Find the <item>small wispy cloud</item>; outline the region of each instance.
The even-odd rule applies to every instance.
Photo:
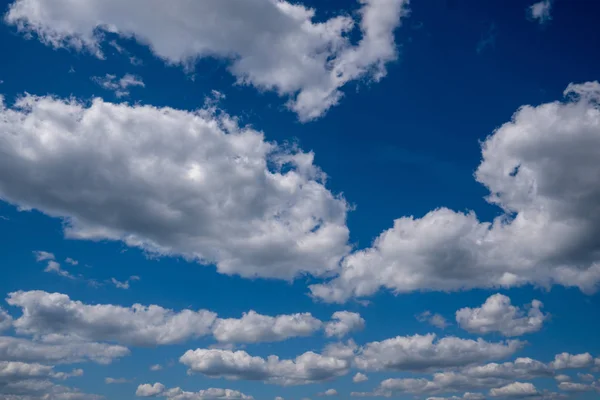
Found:
[[[141,279],[139,278],[141,277],[133,275],[135,276],[130,276],[128,280],[124,281],[119,281],[115,278],[111,278],[111,281],[115,286],[116,287],[120,289],[129,289],[130,287],[130,282],[137,281]]]
[[[544,0],[533,4],[527,8],[527,13],[530,19],[536,21],[540,24],[544,24],[548,22],[552,19],[551,10],[552,12],[552,0]]]
[[[431,313],[430,311],[426,311],[416,316],[417,320],[421,322],[425,322],[440,329],[444,329],[450,325],[442,315],[435,313]]]
[[[477,45],[476,51],[479,55],[485,50],[490,47],[494,47],[496,42],[497,34],[497,30],[496,26],[493,22],[485,33],[483,33]]]
[[[103,77],[96,76],[91,78],[92,80],[103,88],[107,90],[113,91],[116,97],[120,98],[130,96],[129,88],[134,87],[145,87],[145,85],[141,78],[135,75],[129,74],[124,75],[123,77],[119,79],[115,75],[107,74]]]

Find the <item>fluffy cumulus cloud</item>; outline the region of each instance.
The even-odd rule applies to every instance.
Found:
[[[163,384],[156,382],[158,383],[150,384],[140,384],[136,390],[136,396],[143,397],[148,397],[155,396],[160,394],[165,391],[165,387]]]
[[[480,391],[490,389],[498,389],[500,394],[505,390],[514,390],[522,386],[513,383],[540,378],[554,378],[559,382],[567,382],[571,379],[565,375],[555,375],[559,369],[589,367],[591,363],[582,361],[584,357],[565,354],[558,354],[554,361],[546,363],[529,358],[518,358],[513,361],[501,363],[490,363],[482,365],[469,365],[457,368],[447,369],[441,372],[434,373],[430,378],[395,378],[383,380],[373,392],[363,392],[362,396],[388,396],[404,394],[429,395],[437,395],[446,393]],[[552,398],[558,395],[554,393],[540,392],[535,391],[538,398]],[[572,387],[574,392],[577,388],[584,388],[579,385],[562,385],[566,387]],[[594,384],[585,384],[586,391],[594,388]],[[563,360],[563,364],[557,364],[555,360]],[[567,362],[573,359],[578,361]]]
[[[320,396],[337,396],[338,394],[337,390],[333,389],[329,389],[323,392],[318,394]]]
[[[393,227],[381,234],[370,248],[356,252],[344,259],[338,276],[328,282],[311,286],[313,295],[332,302],[342,302],[352,297],[369,296],[384,287],[396,293],[424,290],[452,291],[474,288],[510,287],[531,284],[549,287],[554,284],[577,288],[587,293],[596,292],[600,279],[600,209],[600,189],[595,179],[600,173],[600,82],[588,82],[583,84],[571,84],[565,91],[566,101],[519,108],[510,122],[504,124],[482,143],[482,161],[475,174],[477,180],[491,191],[487,201],[502,208],[504,213],[491,222],[480,222],[473,212],[462,213],[443,208],[432,211],[420,218],[404,217],[396,220]]]
[[[563,353],[556,355],[554,360],[551,364],[553,368],[557,370],[568,369],[573,369],[588,368],[594,366],[594,360],[591,354],[587,353],[577,354],[575,355],[567,353]]]
[[[1,308],[0,309],[0,333],[4,331],[9,329],[12,325],[12,318],[6,311]]]
[[[360,353],[356,356],[355,363],[359,368],[367,370],[389,370],[420,371],[460,366],[508,357],[523,347],[524,343],[516,340],[512,341],[493,343],[481,339],[475,340],[462,339],[454,337],[445,337],[438,340],[435,334],[399,337],[369,343],[360,349]]]
[[[65,235],[71,239],[118,240],[156,254],[179,255],[207,264],[216,264],[219,273],[288,279],[304,273],[320,275],[336,268],[340,260],[348,251],[347,204],[344,199],[331,193],[324,185],[325,176],[313,163],[313,154],[265,141],[263,134],[248,127],[240,127],[234,119],[211,108],[193,112],[147,106],[115,105],[95,98],[89,105],[47,97],[24,96],[10,109],[0,104],[0,197],[24,209],[36,209],[48,215],[65,219]],[[47,10],[54,14],[59,2]],[[43,1],[39,6],[45,8],[50,4]],[[125,3],[118,1],[114,5],[120,7]]]
[[[221,342],[236,343],[247,343],[272,342],[281,341],[293,337],[309,336],[321,328],[322,322],[314,317],[309,313],[302,313],[287,315],[281,315],[273,317],[259,314],[253,311],[250,311],[238,319],[217,319],[213,329],[214,338]]]
[[[210,377],[222,377],[228,379],[258,380],[270,383],[285,385],[292,385],[305,384],[324,381],[346,374],[350,367],[350,361],[311,352],[307,352],[297,357],[293,360],[283,360],[274,355],[264,358],[251,355],[244,351],[236,351],[216,349],[197,349],[188,351],[180,358],[180,362],[187,366],[190,373],[200,373]]]
[[[240,318],[217,318],[217,314],[207,310],[189,310],[175,311],[155,305],[146,306],[138,304],[128,307],[106,304],[89,305],[71,299],[66,294],[38,291],[20,292],[9,293],[7,301],[10,305],[21,308],[22,315],[12,323],[18,333],[43,337],[62,337],[84,341],[97,341],[116,342],[128,345],[144,346],[165,345],[180,343],[190,339],[211,335],[218,341],[224,343],[253,343],[282,341],[289,338],[310,336],[322,328],[323,323],[308,313],[271,316],[262,315],[252,311],[246,313]],[[352,318],[346,329],[356,328]]]
[[[217,315],[207,310],[192,311],[188,310],[176,312],[155,305],[147,306],[136,304],[130,307],[110,305],[87,305],[81,302],[71,300],[67,295],[40,291],[10,293],[7,302],[11,305],[22,308],[23,315],[14,321],[16,332],[32,335],[63,335],[89,341],[116,341],[120,343],[145,346],[163,344],[171,344],[208,334]]]
[[[55,371],[53,367],[36,363],[12,362],[6,362],[0,361],[0,398],[4,399],[27,400],[75,400],[98,399],[100,396],[89,395],[72,388],[54,383],[53,380],[64,380],[68,378],[80,376],[84,373],[79,369],[67,373]]]
[[[462,395],[463,396],[441,397],[428,397],[427,400],[484,400],[486,399],[485,395],[484,395],[480,393],[473,393],[467,392]]]
[[[517,398],[530,397],[538,395],[539,393],[535,386],[530,383],[515,382],[499,388],[495,388],[490,390],[490,396],[495,397],[504,397]]]
[[[168,400],[244,400],[242,399],[252,400],[254,398],[236,390],[217,388],[210,388],[205,390],[201,390],[197,392],[191,392],[185,391],[178,387],[170,389],[166,389],[164,385],[160,383],[155,383],[153,384],[143,384],[139,385],[136,391],[136,396],[141,397],[155,397],[157,396],[164,397]]]
[[[36,341],[20,338],[0,336],[0,361],[12,361],[50,363],[61,363],[61,364],[91,361],[101,364],[109,364],[114,360],[130,354],[129,350],[123,346],[92,342],[83,342],[70,339],[60,338],[47,338],[47,341]]]
[[[527,10],[529,16],[532,20],[536,21],[541,24],[544,24],[548,22],[552,19],[551,11],[552,7],[552,0],[542,0],[531,5]]]
[[[365,320],[357,313],[345,311],[337,311],[332,316],[332,320],[325,325],[325,332],[326,336],[330,337],[334,336],[338,337],[342,337],[353,331],[364,329],[365,325]]]
[[[357,373],[356,373],[352,379],[353,382],[356,383],[364,382],[368,380],[368,376],[364,374],[359,372]]]
[[[543,304],[537,300],[533,300],[527,312],[526,313],[522,310],[512,305],[509,297],[501,294],[496,294],[489,297],[481,307],[477,308],[462,308],[456,312],[456,320],[460,327],[472,333],[481,334],[486,334],[494,332],[498,332],[507,337],[518,336],[538,331],[541,329],[544,322],[548,316],[541,311]]]
[[[218,0],[185,3],[174,10],[169,1],[157,0],[148,1],[89,0],[84,3],[74,3],[69,0],[15,0],[5,16],[5,22],[17,26],[20,31],[36,33],[42,42],[55,47],[69,47],[88,50],[101,57],[102,29],[148,45],[155,55],[171,64],[179,64],[191,68],[195,60],[205,57],[215,57],[230,60],[229,69],[239,83],[251,85],[261,90],[269,90],[290,98],[288,105],[303,120],[310,120],[321,116],[331,107],[337,104],[342,96],[341,87],[351,81],[359,79],[379,80],[386,75],[386,63],[395,60],[398,56],[393,32],[405,14],[407,0],[359,0],[358,21],[347,15],[339,15],[324,21],[315,21],[315,11],[300,4],[283,0],[249,0],[234,5]],[[361,34],[356,44],[349,37],[359,30]]]
[[[500,387],[511,383],[517,379],[529,379],[552,376],[553,372],[549,366],[538,361],[527,358],[519,358],[512,362],[507,362],[502,364],[492,363],[484,365],[465,367],[458,370],[435,373],[431,379],[423,378],[395,378],[384,380],[373,394],[388,395],[405,393],[420,394],[433,394],[477,390]]]

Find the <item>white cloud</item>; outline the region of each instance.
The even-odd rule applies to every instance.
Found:
[[[144,83],[140,77],[130,74],[126,74],[118,80],[115,75],[107,74],[103,77],[92,77],[92,80],[103,88],[110,91],[114,92],[115,96],[119,98],[129,96],[130,93],[129,90],[130,87],[145,87]]]
[[[386,75],[386,64],[398,58],[393,32],[406,12],[404,0],[360,0],[359,23],[349,16],[340,15],[321,22],[313,22],[314,10],[292,2],[268,0],[249,0],[233,5],[217,0],[186,3],[175,9],[167,2],[159,0],[148,1],[90,0],[84,5],[77,5],[68,0],[15,0],[5,17],[5,22],[17,26],[22,32],[35,32],[43,43],[56,47],[69,47],[88,50],[102,58],[100,46],[102,37],[97,28],[102,28],[126,38],[132,38],[150,47],[154,54],[168,63],[183,65],[191,69],[195,60],[206,57],[214,57],[229,60],[229,70],[240,84],[246,84],[290,98],[288,105],[304,121],[320,117],[331,107],[337,104],[342,96],[341,88],[348,82],[360,79],[378,81]],[[352,44],[349,37],[358,27],[362,34],[357,44]]]
[[[557,370],[568,369],[572,369],[587,368],[593,366],[594,362],[593,358],[590,353],[585,353],[574,355],[567,353],[563,353],[556,355],[554,360],[551,364],[553,368]]]
[[[140,384],[136,390],[136,396],[143,397],[149,397],[158,395],[164,392],[165,388],[166,387],[162,384],[157,382],[158,383],[150,384]]]
[[[320,396],[337,396],[338,394],[337,390],[336,390],[332,388],[318,394]]]
[[[7,301],[10,305],[22,308],[23,315],[14,321],[14,326],[17,332],[32,335],[66,335],[88,341],[116,341],[120,343],[145,346],[171,344],[209,334],[217,314],[204,310],[193,311],[187,310],[177,312],[154,305],[146,306],[136,304],[130,307],[111,305],[87,305],[79,301],[74,301],[64,294],[39,291],[9,293]]]
[[[554,377],[556,381],[560,383],[562,382],[566,382],[571,381],[571,377],[567,375],[563,374],[559,374]]]
[[[335,336],[340,338],[353,331],[365,329],[365,320],[357,313],[345,311],[337,311],[332,316],[332,321],[325,324],[325,333],[327,337]]]
[[[596,390],[600,391],[600,385],[594,384],[589,384],[569,382],[561,382],[559,385],[559,389],[570,392],[583,392]]]
[[[205,390],[201,390],[197,392],[190,392],[184,391],[178,387],[166,391],[161,395],[167,398],[167,400],[230,400],[245,399],[252,400],[254,398],[236,390],[216,388],[210,388]]]
[[[137,276],[131,276],[129,279],[123,282],[119,281],[114,278],[111,278],[111,282],[116,286],[114,287],[121,289],[125,289],[125,290],[130,288],[130,281],[137,281],[141,279]]]
[[[600,279],[600,242],[593,239],[600,236],[600,215],[594,211],[600,199],[600,187],[595,183],[600,171],[598,152],[600,145],[600,82],[589,82],[579,85],[570,84],[565,93],[567,101],[520,107],[510,122],[503,125],[482,143],[482,161],[475,174],[477,180],[489,189],[488,201],[502,208],[504,213],[492,222],[480,222],[474,213],[461,213],[442,208],[430,212],[421,218],[405,217],[396,220],[393,227],[380,235],[370,248],[356,252],[344,259],[338,276],[326,283],[311,286],[312,295],[328,301],[342,302],[352,297],[369,296],[384,287],[398,294],[420,290],[453,291],[475,288],[511,287],[532,284],[548,287],[554,284],[578,288],[586,293],[596,292]]]
[[[529,379],[552,376],[553,372],[549,366],[538,361],[527,358],[519,358],[512,362],[507,362],[502,364],[492,363],[484,365],[467,367],[454,371],[435,373],[431,379],[421,378],[397,378],[384,380],[374,394],[398,393],[431,394],[455,392],[498,387],[509,384],[516,379]]]
[[[426,322],[432,325],[441,329],[445,329],[449,325],[445,318],[441,315],[436,313],[431,313],[430,311],[426,311],[416,316],[418,321],[422,322]]]
[[[0,387],[2,382],[22,380],[36,378],[43,378],[64,379],[76,376],[81,376],[83,372],[82,370],[78,369],[70,373],[59,372],[55,372],[53,367],[36,363],[28,363],[13,361],[0,361]]]
[[[67,271],[62,269],[59,263],[53,260],[49,260],[46,267],[43,272],[49,273],[53,273],[66,278],[71,279],[75,279],[75,277]]]
[[[55,260],[55,258],[54,254],[49,252],[43,251],[35,251],[33,252],[37,262],[45,261],[50,260]]]
[[[200,373],[210,377],[221,377],[229,379],[259,380],[269,383],[284,385],[298,385],[325,381],[346,374],[350,367],[350,362],[329,356],[320,355],[313,352],[307,352],[297,357],[293,360],[281,360],[277,355],[272,355],[266,358],[251,356],[247,352],[215,349],[197,349],[188,351],[180,358],[180,362],[189,368],[188,373]]]
[[[466,392],[463,396],[457,397],[459,396],[445,397],[428,397],[427,400],[485,400],[485,395],[484,395],[480,393],[474,393]]]
[[[118,240],[159,255],[179,255],[207,264],[215,264],[220,273],[254,277],[290,279],[302,274],[321,275],[336,268],[340,259],[349,251],[346,218],[348,205],[344,199],[331,193],[324,185],[325,176],[313,163],[313,154],[265,141],[263,134],[248,127],[239,127],[234,119],[211,108],[193,112],[143,106],[115,105],[95,98],[88,107],[72,101],[62,101],[49,97],[24,96],[12,109],[0,108],[0,197],[24,209],[34,209],[64,220],[66,236],[70,238],[100,240]]]
[[[592,382],[596,380],[596,378],[594,375],[587,373],[578,373],[577,375],[579,378],[580,379],[584,381]]]
[[[516,381],[553,377],[560,382],[565,382],[569,380],[569,376],[559,375],[555,376],[554,362],[545,363],[529,358],[518,358],[514,361],[501,363],[492,363],[462,367],[433,374],[431,378],[397,378],[384,380],[375,391],[369,394],[383,396],[405,393],[420,394],[435,394],[497,388],[508,386]],[[540,398],[553,397],[551,393],[539,393]]]
[[[535,20],[541,24],[548,22],[552,19],[551,11],[552,7],[552,0],[543,0],[538,2],[531,5],[527,10],[528,14],[531,19]]]
[[[496,343],[488,342],[481,339],[475,340],[470,340],[453,337],[446,337],[436,340],[436,334],[427,334],[429,335],[400,336],[378,342],[371,342],[362,347],[359,354],[354,361],[360,369],[371,370],[393,370],[416,371],[462,366],[490,360],[506,358],[523,347],[524,343],[516,340]]]
[[[11,328],[13,320],[11,316],[4,310],[0,307],[0,333]]]
[[[90,342],[80,342],[71,340],[64,343],[49,343],[33,341],[25,339],[10,337],[4,337],[0,336],[0,361],[11,361],[51,363],[59,363],[63,364],[90,361],[102,364],[109,364],[115,359],[129,355],[129,350],[122,346]]]
[[[364,374],[359,372],[357,373],[356,373],[352,379],[352,380],[354,383],[358,383],[363,382],[368,380],[368,376]]]
[[[230,319],[217,319],[213,328],[213,334],[216,339],[221,342],[234,343],[248,343],[271,342],[282,341],[294,337],[310,336],[315,332],[320,329],[322,325],[321,321],[315,318],[309,313],[302,313],[287,315],[281,315],[273,317],[259,314],[254,311],[249,311],[243,315],[241,319],[228,318]]]
[[[108,384],[120,384],[129,383],[130,381],[124,378],[118,378],[106,377],[105,379],[105,383]]]
[[[70,257],[67,257],[65,260],[65,262],[73,266],[75,266],[79,264],[80,263],[76,260]]]
[[[163,369],[163,367],[159,364],[155,364],[150,367],[151,372],[152,371],[159,371]]]
[[[548,316],[541,311],[543,304],[537,300],[533,300],[527,312],[527,313],[517,307],[513,306],[509,297],[501,294],[496,294],[489,297],[481,307],[477,308],[462,308],[456,312],[456,320],[460,327],[471,333],[482,334],[486,334],[494,332],[498,332],[507,337],[520,336],[525,334],[539,331]]]
[[[510,397],[512,398],[517,397],[517,398],[534,396],[539,394],[539,393],[535,386],[530,383],[515,382],[508,385],[504,386],[500,388],[495,388],[490,390],[490,396],[495,397]]]

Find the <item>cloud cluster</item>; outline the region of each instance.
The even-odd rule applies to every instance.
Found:
[[[141,397],[153,397],[157,396],[164,397],[168,400],[249,400],[253,400],[253,397],[238,391],[229,389],[211,388],[205,390],[201,390],[197,392],[187,392],[178,387],[176,388],[168,389],[162,384],[157,382],[153,384],[143,384],[139,385],[136,391],[136,396]]]
[[[539,331],[548,316],[541,311],[543,304],[537,300],[533,300],[527,313],[512,305],[509,297],[501,294],[496,294],[489,297],[481,307],[477,308],[462,308],[456,312],[456,320],[460,327],[471,333],[482,334],[486,334],[494,332],[498,332],[507,337],[520,336],[529,333]]]
[[[406,13],[406,0],[359,0],[358,21],[348,15],[339,15],[324,21],[314,21],[316,12],[299,4],[282,0],[248,0],[233,5],[217,0],[185,3],[175,9],[167,2],[156,0],[150,1],[90,0],[83,4],[76,4],[67,0],[15,0],[5,17],[5,22],[17,26],[20,31],[37,34],[41,41],[54,47],[68,47],[88,50],[101,57],[102,29],[127,38],[132,38],[149,47],[154,54],[170,64],[181,64],[192,70],[194,61],[201,58],[214,57],[229,60],[229,70],[239,83],[251,85],[260,90],[269,90],[289,98],[288,106],[304,121],[320,117],[331,107],[338,103],[343,94],[340,90],[346,83],[359,79],[378,81],[386,75],[386,64],[397,59],[394,31]],[[359,29],[361,34],[356,45],[349,39]],[[116,84],[112,78],[108,83]]]
[[[131,307],[125,307],[110,305],[87,305],[81,302],[71,300],[67,295],[40,291],[30,291],[28,292],[14,292],[9,294],[7,301],[10,305],[20,307],[24,313],[13,324],[18,333],[30,335],[63,335],[89,341],[113,341],[128,345],[144,346],[179,343],[187,339],[207,335],[210,331],[217,314],[206,310],[192,311],[187,309],[177,313],[158,306],[144,306],[136,304]]]
[[[600,202],[600,189],[595,179],[600,173],[600,82],[589,82],[582,84],[571,84],[565,91],[566,101],[519,108],[510,122],[504,124],[482,143],[482,161],[475,174],[477,180],[489,190],[488,201],[500,207],[504,213],[491,222],[480,222],[473,212],[462,213],[443,208],[432,211],[420,218],[404,217],[396,220],[393,227],[381,234],[370,248],[355,252],[344,259],[337,277],[328,282],[311,286],[312,295],[331,302],[342,302],[352,297],[369,296],[383,288],[399,293],[426,290],[456,291],[461,289],[507,287],[531,284],[549,287],[554,284],[578,288],[587,294],[596,291],[600,280],[600,213],[597,206]]]
[[[370,370],[387,370],[422,371],[468,365],[486,361],[505,358],[511,355],[523,347],[524,343],[516,340],[494,343],[480,339],[476,340],[463,339],[455,337],[444,337],[438,340],[435,334],[428,335],[400,336],[394,338],[369,343],[362,347],[355,360],[356,365],[361,369]]]
[[[116,342],[127,345],[142,346],[166,345],[180,343],[190,339],[211,335],[218,341],[224,343],[253,343],[282,341],[290,338],[310,336],[325,327],[325,335],[343,336],[353,330],[364,326],[364,320],[359,314],[342,311],[334,313],[330,322],[324,323],[309,313],[301,313],[273,316],[261,315],[254,311],[247,312],[240,318],[218,318],[216,313],[206,310],[189,310],[175,311],[155,305],[146,306],[138,304],[128,307],[106,304],[89,305],[71,299],[65,294],[40,291],[21,291],[8,294],[7,301],[10,305],[21,308],[22,314],[17,320],[7,320],[7,324],[12,324],[18,333],[37,336],[65,336],[84,341]]]
[[[518,358],[514,361],[501,363],[490,363],[482,365],[473,365],[444,370],[433,374],[431,378],[393,378],[382,381],[375,391],[359,393],[364,396],[389,396],[399,394],[435,395],[446,393],[491,389],[490,395],[503,396],[515,396],[528,392],[531,387],[529,383],[523,384],[514,384],[517,382],[539,378],[553,378],[562,383],[568,383],[564,387],[574,391],[578,389],[593,389],[595,384],[577,384],[571,385],[570,378],[564,375],[555,375],[559,370],[570,368],[583,368],[593,366],[588,360],[588,354],[574,355],[564,353],[556,356],[554,361],[545,363],[529,358]],[[546,398],[556,395],[549,393],[536,391],[530,395]],[[564,362],[566,360],[578,360],[574,362]]]
[[[54,367],[37,363],[13,362],[0,361],[0,397],[4,399],[17,400],[90,400],[99,399],[99,396],[92,395],[84,393],[72,388],[54,383],[53,380],[63,380],[73,377],[81,376],[84,372],[80,369],[76,369],[69,373],[55,371]]]
[[[34,341],[27,339],[3,336],[0,336],[0,360],[5,361],[15,361],[65,364],[92,361],[101,364],[109,364],[115,359],[121,358],[130,354],[129,350],[125,347],[118,345],[113,345],[102,343],[77,341],[63,338],[47,338],[47,341]]]
[[[26,95],[9,109],[0,103],[0,197],[24,209],[34,209],[64,220],[66,237],[79,239],[118,240],[156,254],[179,255],[207,264],[216,264],[219,273],[255,277],[290,279],[305,273],[318,276],[336,268],[340,260],[348,251],[347,204],[344,199],[331,193],[324,185],[325,176],[313,163],[313,154],[265,141],[263,134],[248,127],[240,127],[234,119],[211,108],[190,112],[147,106],[115,105],[95,98],[88,106],[77,102]]]

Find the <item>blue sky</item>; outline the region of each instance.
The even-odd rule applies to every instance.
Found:
[[[351,398],[446,399],[595,399],[600,392],[599,203],[600,96],[597,17],[600,7],[592,1],[385,0],[276,2],[271,0],[174,2],[150,1],[3,0],[1,26],[0,107],[0,294],[0,398],[14,400],[128,399],[154,397],[170,400]]]

